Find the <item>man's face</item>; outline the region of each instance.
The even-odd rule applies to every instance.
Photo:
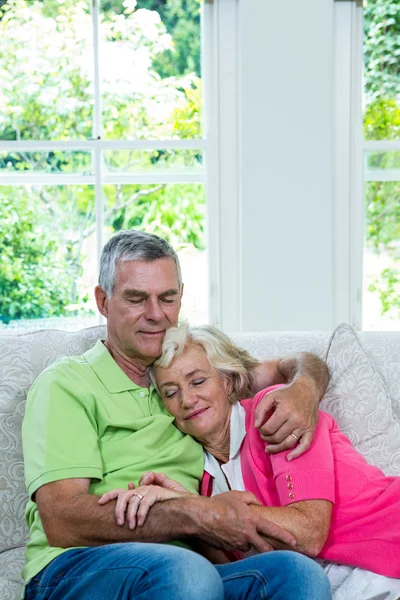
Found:
[[[163,258],[152,261],[133,261],[119,262],[117,266],[115,286],[112,298],[103,297],[103,302],[99,301],[99,291],[96,295],[100,311],[108,319],[108,338],[111,348],[115,348],[126,356],[139,359],[145,364],[151,364],[160,354],[165,331],[170,327],[176,325],[181,304],[182,291],[179,287],[176,266],[172,258]]]

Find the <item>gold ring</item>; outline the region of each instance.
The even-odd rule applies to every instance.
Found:
[[[294,433],[290,433],[290,437],[291,436],[297,441],[299,440],[299,436],[298,438]]]
[[[141,500],[139,501],[143,500],[143,496],[135,492],[133,495],[134,496],[136,496]]]

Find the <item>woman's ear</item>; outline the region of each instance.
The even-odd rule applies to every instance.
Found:
[[[233,383],[231,378],[229,375],[225,375],[223,378],[225,389],[228,395],[229,395],[232,393],[233,389]]]

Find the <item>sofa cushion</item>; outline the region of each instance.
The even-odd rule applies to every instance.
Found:
[[[394,413],[398,422],[400,422],[400,333],[395,331],[390,331],[386,332],[360,332],[359,337],[364,348],[368,353],[372,360],[377,371],[384,382],[392,401]]]
[[[357,450],[371,463],[379,467],[388,475],[400,475],[400,423],[396,420],[392,400],[370,357],[362,346],[356,333],[349,325],[342,324],[333,332],[326,354],[326,361],[332,377],[320,407],[334,416]]]
[[[6,551],[0,554],[0,596],[1,600],[16,600],[20,598],[22,588],[21,571],[24,560],[24,547]]]
[[[251,354],[260,360],[268,358],[275,358],[294,354],[299,352],[306,351],[312,352],[322,358],[325,358],[326,350],[331,334],[326,332],[320,332],[316,331],[308,332],[300,332],[276,332],[254,333],[234,333],[230,335],[231,339],[239,346],[247,350]]]
[[[2,459],[0,463],[0,552],[21,546],[25,543],[28,533],[24,517],[24,513],[27,500],[27,493],[25,488],[21,438],[21,426],[25,408],[26,397],[28,390],[41,371],[61,357],[81,354],[91,347],[101,337],[105,335],[105,328],[98,326],[74,333],[51,330],[35,332],[13,336],[9,335],[0,337],[0,452]]]

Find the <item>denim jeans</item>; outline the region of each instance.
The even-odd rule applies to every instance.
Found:
[[[55,559],[28,583],[24,600],[225,600],[253,600],[257,599],[276,600],[330,600],[331,596],[328,580],[321,567],[312,560],[293,552],[277,551],[253,556],[230,564],[214,566],[203,557],[189,550],[170,545],[143,543],[122,543],[95,547],[68,550]]]

